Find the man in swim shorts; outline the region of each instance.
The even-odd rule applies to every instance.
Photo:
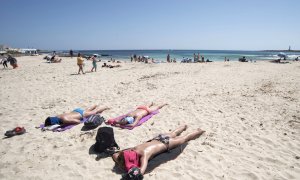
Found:
[[[82,119],[82,118],[97,114],[101,113],[104,111],[110,109],[106,107],[102,108],[100,108],[96,105],[93,105],[95,106],[90,107],[85,110],[84,110],[81,108],[77,108],[72,111],[73,112],[65,113],[61,114],[54,117],[47,117],[45,121],[45,126],[49,126],[57,124],[61,125],[64,124],[79,124]]]
[[[114,125],[117,126],[123,125],[130,126],[136,126],[137,123],[145,116],[157,110],[158,110],[167,105],[166,103],[161,105],[154,105],[152,102],[151,104],[144,106],[138,106],[137,109],[132,112],[128,113],[124,118],[118,121],[114,122]],[[111,124],[108,120],[106,123],[107,124]]]
[[[136,146],[132,148],[127,149],[117,152],[112,155],[112,158],[121,169],[126,170],[127,173],[131,173],[132,171],[136,171],[135,175],[136,174],[144,175],[149,161],[150,160],[157,155],[175,148],[178,146],[183,144],[189,141],[197,138],[205,132],[199,128],[193,132],[190,133],[184,136],[178,136],[187,129],[187,124],[179,127],[175,130],[169,133],[162,134],[142,144]]]

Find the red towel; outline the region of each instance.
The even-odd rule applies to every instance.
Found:
[[[140,168],[140,158],[139,154],[132,150],[126,150],[122,153],[124,153],[125,167],[127,171],[128,172],[131,168],[136,167]]]

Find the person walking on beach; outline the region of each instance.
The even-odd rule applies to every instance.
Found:
[[[97,67],[97,62],[96,55],[93,55],[91,59],[92,59],[92,63],[93,67],[92,67],[91,71],[92,73],[94,69],[96,73]]]
[[[84,59],[82,58],[81,53],[78,53],[77,62],[77,64],[79,67],[78,73],[79,75],[81,70],[82,74],[85,74],[83,70]]]
[[[200,62],[200,53],[198,53],[197,60],[197,62]]]
[[[170,54],[168,54],[167,57],[167,62],[170,62]]]
[[[71,49],[69,53],[71,58],[73,58],[73,50]]]
[[[194,52],[194,64],[196,61],[196,54]]]
[[[129,149],[122,150],[113,154],[112,158],[120,168],[127,171],[127,176],[131,177],[132,179],[137,178],[141,179],[147,168],[148,162],[150,160],[157,155],[162,153],[167,152],[191,140],[194,140],[202,135],[205,131],[199,128],[192,132],[183,136],[178,136],[187,129],[187,124],[179,127],[175,130],[169,133],[161,134],[151,139],[146,142]]]

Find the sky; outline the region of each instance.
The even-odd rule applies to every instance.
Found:
[[[300,49],[300,0],[171,0],[55,0],[0,0],[0,16],[1,20],[0,33],[0,44],[4,44],[18,48],[32,48],[54,50],[65,50],[69,49],[82,50],[101,50],[152,49],[188,49],[211,50],[251,50],[286,49],[290,46],[294,49]]]

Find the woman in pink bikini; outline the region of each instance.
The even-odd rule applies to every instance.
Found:
[[[146,116],[151,113],[167,105],[167,103],[165,103],[161,105],[154,105],[153,102],[150,105],[146,106],[138,106],[137,109],[127,114],[125,117],[118,121],[113,122],[114,125],[118,127],[119,126],[124,125],[129,126],[133,126],[133,127],[137,125],[140,120],[145,116]],[[112,124],[112,122],[108,121],[107,120],[106,124]]]
[[[201,136],[205,132],[199,128],[196,130],[183,136],[178,136],[187,129],[187,124],[179,127],[175,130],[169,133],[161,134],[154,138],[142,144],[136,146],[132,148],[130,148],[117,152],[112,155],[112,158],[121,169],[126,170],[128,176],[132,178],[141,179],[146,170],[149,161],[154,157],[159,154],[170,150],[191,140],[193,140]]]

